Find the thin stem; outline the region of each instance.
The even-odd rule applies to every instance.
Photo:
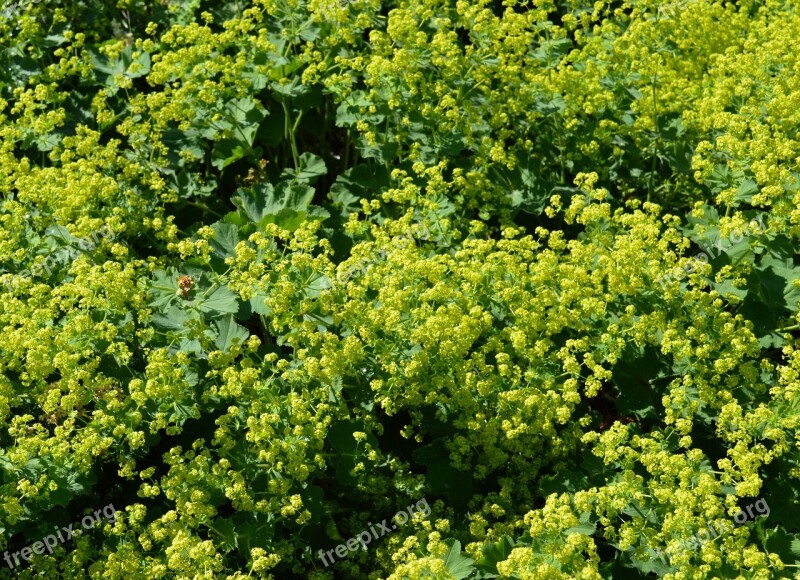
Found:
[[[301,117],[302,113],[298,117],[297,121],[290,129],[291,120],[289,107],[285,101],[282,104],[285,115],[285,137],[290,140],[290,142],[295,170],[299,169],[299,156],[294,133]]]
[[[651,197],[655,172],[657,156],[660,144],[660,131],[658,121],[658,111],[657,88],[657,72],[653,75],[652,90],[654,114],[654,122],[656,135],[649,179],[647,201],[649,202]]]
[[[347,131],[344,154],[343,169],[345,171],[348,167],[350,153],[351,141],[350,129],[348,126]]]
[[[184,204],[191,206],[201,209],[215,216],[220,218],[224,218],[224,215],[215,211],[208,207],[204,204],[187,200]]]
[[[800,324],[797,324],[778,329],[775,331],[776,333],[800,329]]]

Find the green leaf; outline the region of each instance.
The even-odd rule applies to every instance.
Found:
[[[169,158],[170,162],[177,166],[183,167],[186,163],[185,159],[180,156],[180,152],[190,152],[195,158],[202,159],[204,155],[204,144],[207,143],[196,129],[190,128],[184,131],[172,128],[164,132],[161,139],[162,143],[169,148]],[[179,187],[183,185],[184,190],[194,179],[191,174],[186,174],[181,178],[176,177],[176,183]]]
[[[210,527],[215,537],[215,544],[220,546],[226,554],[238,548],[238,536],[234,522],[230,519],[222,518],[217,518]]]
[[[321,292],[332,287],[333,283],[329,277],[323,274],[314,274],[304,288],[305,295],[310,298],[317,298],[320,296]]]
[[[191,315],[184,309],[178,307],[174,305],[169,305],[164,314],[156,313],[153,314],[152,319],[153,323],[163,328],[175,331],[182,331],[186,329],[187,323]]]
[[[274,187],[269,183],[261,184],[251,187],[239,189],[232,199],[234,203],[250,221],[263,227],[266,223],[276,223],[288,229],[294,229],[306,219],[306,211],[315,193],[314,189],[301,183],[284,181]]]
[[[741,307],[740,313],[753,322],[756,334],[759,338],[770,333],[777,327],[778,321],[788,313],[788,308],[784,296],[784,291],[786,287],[786,281],[774,269],[772,264],[767,267],[755,269],[751,272],[747,279],[748,294]]]
[[[281,209],[290,209],[296,211],[306,211],[313,198],[315,193],[314,189],[304,184],[284,181],[277,184],[275,191],[276,199],[273,203],[274,208],[270,210],[270,214],[275,214]]]
[[[747,296],[748,292],[747,288],[740,288],[734,285],[731,280],[726,279],[722,282],[712,282],[712,286],[720,295],[725,296],[729,294],[734,295],[740,299],[744,299]]]
[[[384,191],[389,187],[389,176],[387,170],[382,166],[364,163],[352,167],[337,177],[330,189],[329,196],[333,202],[333,206],[340,211],[343,217],[347,218],[349,214],[360,210],[359,200],[368,198]]]
[[[339,532],[335,522],[333,518],[329,518],[326,524],[325,529],[327,536],[331,539],[336,541],[340,541],[344,540],[344,539]]]
[[[778,555],[785,565],[795,566],[799,563],[798,558],[800,558],[800,538],[797,534],[789,533],[782,528],[778,528],[766,530],[764,541],[765,546],[770,552]]]
[[[253,143],[261,122],[267,115],[266,109],[252,98],[244,98],[229,102],[226,106],[224,116],[224,122],[216,124],[226,129],[224,138],[216,140],[212,152],[212,164],[221,170],[252,152],[256,152],[252,148]]]
[[[576,534],[589,536],[593,535],[596,531],[596,524],[588,521],[581,523],[577,526],[572,527],[565,530],[564,533],[568,535],[572,534]],[[581,516],[587,515],[586,513]]]
[[[286,102],[292,99],[305,95],[308,91],[309,87],[303,84],[301,78],[298,76],[294,76],[289,83],[270,82],[270,87],[273,92],[276,99],[280,102]]]
[[[58,489],[50,493],[50,499],[52,503],[58,506],[66,508],[73,498],[89,493],[90,488],[96,481],[96,476],[94,472],[83,473],[74,467],[69,460],[56,462],[48,457],[44,457],[42,462],[52,481],[56,483]]]
[[[284,175],[300,180],[309,182],[318,177],[327,173],[327,168],[324,160],[316,155],[307,152],[300,155],[299,160],[299,164],[298,169],[288,168],[283,171]]]
[[[240,140],[234,139],[223,139],[215,142],[212,152],[212,165],[221,171],[226,167],[246,156],[248,149]]]
[[[90,51],[90,58],[100,81],[115,94],[119,88],[115,80],[116,75],[123,75],[129,78],[138,78],[149,74],[151,67],[151,59],[149,53],[140,51],[134,59],[132,45],[127,45],[118,58],[112,60],[98,51]]]
[[[259,293],[255,293],[249,301],[252,311],[253,312],[262,316],[267,316],[271,315],[271,311],[270,307],[266,304],[266,300],[267,296],[263,294]]]
[[[211,227],[215,233],[214,237],[209,241],[209,245],[216,256],[222,260],[235,256],[235,250],[236,246],[240,241],[238,229],[235,225],[223,222],[216,222]]]
[[[177,351],[186,353],[201,357],[203,356],[203,349],[201,344],[198,339],[190,339],[184,336],[181,340],[178,346]]]
[[[274,216],[267,216],[258,224],[262,226],[268,223],[274,223],[285,229],[292,231],[296,230],[305,220],[306,222],[307,214],[303,211],[297,211],[290,209],[283,209]]]
[[[499,571],[496,569],[498,564],[507,560],[515,546],[514,540],[507,536],[505,536],[497,542],[487,544],[482,547],[483,558],[476,564],[476,568],[479,570],[481,578],[494,578],[499,576]]]
[[[745,178],[733,196],[734,206],[735,207],[742,203],[751,203],[753,195],[757,194],[759,190],[757,183],[753,179]]]
[[[217,184],[214,178],[210,177],[203,178],[193,172],[184,168],[179,171],[171,171],[172,175],[169,175],[169,185],[172,190],[175,191],[182,200],[189,200],[195,198],[211,198],[215,193],[217,189]],[[184,167],[189,164],[183,159],[178,157],[178,153],[174,150],[170,150],[169,159],[179,167]],[[171,170],[165,170],[167,174]]]
[[[275,61],[275,65],[269,72],[269,79],[276,81],[285,78],[293,73],[303,66],[303,61],[299,58],[295,58],[290,61],[288,58],[282,56]]]
[[[157,309],[164,310],[168,305],[178,299],[176,294],[178,290],[177,279],[177,273],[171,268],[169,273],[163,270],[156,270],[154,273],[154,278],[149,287],[149,291],[151,298],[149,305]]]
[[[630,557],[631,564],[625,564],[636,569],[643,575],[646,576],[651,574],[655,574],[660,577],[674,570],[669,564],[665,556],[660,555],[654,550],[650,550],[650,555],[640,560],[633,552]],[[612,577],[619,577],[619,574],[616,574]],[[660,560],[663,556],[664,561]]]
[[[553,185],[543,180],[536,170],[536,161],[531,157],[520,161],[512,171],[505,168],[492,167],[496,182],[508,184],[509,194],[511,198],[511,207],[530,214],[538,215],[542,213],[553,193]]]
[[[272,183],[265,183],[251,187],[239,189],[231,199],[236,206],[242,211],[251,222],[257,223],[272,210],[272,206],[275,196]]]
[[[252,139],[259,125],[269,113],[261,104],[252,98],[247,97],[238,100],[230,101],[226,107],[228,117],[238,128],[246,131],[244,135],[249,136],[248,143],[252,144]],[[252,131],[252,134],[247,132]]]
[[[461,543],[457,540],[453,540],[443,558],[449,573],[458,580],[466,579],[474,570],[472,559],[461,554]]]
[[[128,64],[124,75],[129,78],[137,78],[145,76],[151,71],[151,58],[148,52],[140,52],[136,58],[132,58],[128,57]]]
[[[779,276],[784,280],[783,299],[785,305],[788,310],[795,312],[799,310],[800,292],[800,275],[800,267],[795,267],[792,258],[781,259],[770,256],[765,256],[758,267],[769,267]]]
[[[197,301],[197,308],[202,312],[212,314],[235,314],[239,308],[237,301],[237,296],[230,289],[225,286],[218,286],[206,297],[198,296]]]
[[[218,351],[227,352],[233,345],[242,344],[249,336],[249,332],[244,328],[236,323],[232,315],[230,315],[215,321],[214,323],[218,331],[218,335],[215,341]]]

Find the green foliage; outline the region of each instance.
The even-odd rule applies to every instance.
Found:
[[[40,2],[9,2],[0,9],[0,342],[0,539],[10,554],[106,505],[116,505],[120,520],[94,527],[0,576],[59,578],[486,578],[791,577],[800,565],[800,297],[797,75],[800,14],[786,2],[633,2],[297,0]],[[408,507],[418,506],[406,522],[328,565],[319,557]],[[760,497],[770,510],[734,527],[731,521]],[[731,529],[711,543],[695,540],[711,524]]]

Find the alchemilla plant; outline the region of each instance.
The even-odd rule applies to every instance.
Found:
[[[2,578],[217,578],[404,579],[793,578],[800,571],[800,77],[800,12],[792,1],[525,0],[160,0],[20,0],[0,6],[0,545]]]

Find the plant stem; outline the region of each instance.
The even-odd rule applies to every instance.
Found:
[[[347,131],[346,140],[345,144],[343,160],[343,171],[348,168],[349,159],[349,155],[351,142],[350,130],[348,126]]]
[[[800,324],[797,324],[778,329],[774,332],[778,333],[787,331],[796,330],[800,329]]]
[[[285,101],[282,104],[285,115],[285,137],[289,139],[290,142],[295,170],[299,169],[299,156],[294,134],[301,117],[302,117],[302,111],[295,122],[290,129],[291,120],[289,107]]]

